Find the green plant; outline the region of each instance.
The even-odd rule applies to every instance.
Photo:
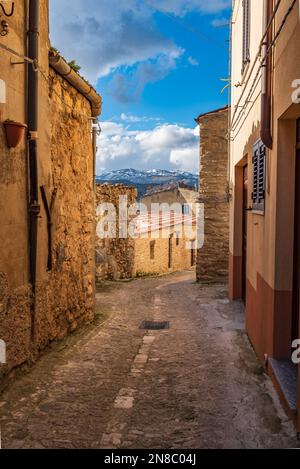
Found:
[[[69,62],[68,64],[77,74],[80,71],[81,67],[77,64],[75,60],[73,60]]]

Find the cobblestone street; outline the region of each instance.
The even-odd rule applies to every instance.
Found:
[[[202,287],[194,283],[194,272],[185,272],[159,278],[150,278],[106,285],[97,294],[97,309],[107,318],[103,323],[99,321],[51,348],[29,372],[13,381],[6,389],[1,398],[1,428],[3,448],[283,448],[299,446],[294,427],[284,414],[272,385],[260,366],[244,332],[243,309],[240,303],[231,304],[226,298],[226,292],[223,286]],[[146,331],[138,328],[143,320],[155,320],[170,321],[170,330]]]

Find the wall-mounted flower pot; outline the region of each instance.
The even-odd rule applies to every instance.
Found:
[[[21,141],[24,137],[25,133],[25,128],[26,130],[27,126],[28,125],[17,122],[9,120],[8,120],[3,123],[5,131],[7,143],[8,148],[16,148]]]

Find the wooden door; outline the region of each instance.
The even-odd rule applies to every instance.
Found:
[[[243,225],[242,232],[242,298],[245,304],[246,302],[246,294],[247,272],[247,228],[248,206],[248,166],[246,165],[243,169],[243,202],[242,225]]]

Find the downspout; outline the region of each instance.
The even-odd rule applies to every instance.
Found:
[[[272,78],[271,74],[272,60],[272,56],[271,52],[269,52],[264,64],[262,68],[262,84],[261,107],[261,139],[264,144],[267,148],[272,149],[273,145],[273,140],[271,130],[271,90]],[[264,7],[263,30],[264,32],[267,28],[272,14],[272,0],[264,0]],[[272,38],[272,26],[268,30],[262,49],[262,56],[264,57],[269,49]]]
[[[32,64],[28,64],[27,89],[27,110],[28,132],[28,148],[29,170],[29,228],[30,256],[30,281],[32,285],[33,299],[32,328],[34,323],[36,282],[37,258],[38,220],[40,212],[38,180],[38,151],[37,147],[38,139],[38,106],[39,102],[38,95],[38,71],[37,67],[39,56],[39,10],[40,4],[39,0],[29,0],[29,17],[28,40],[28,57],[35,62]]]

